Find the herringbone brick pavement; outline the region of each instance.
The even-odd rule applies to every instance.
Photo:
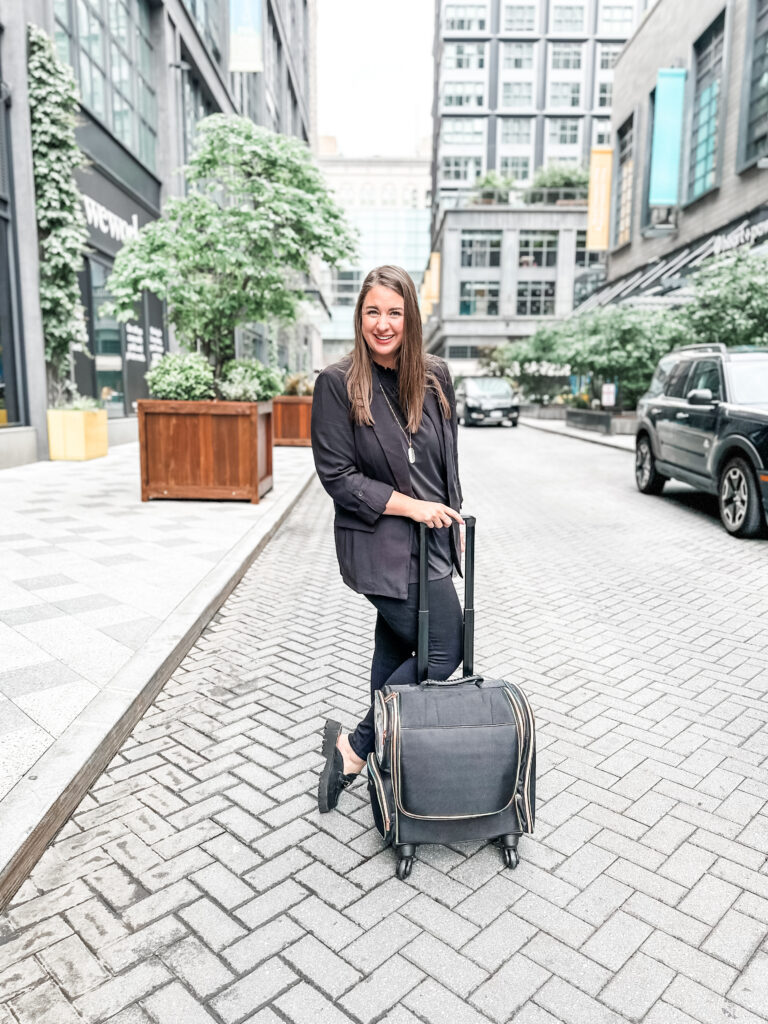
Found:
[[[718,525],[710,500],[677,487],[658,500],[635,493],[630,455],[522,430],[462,431],[460,449],[467,510],[478,514],[478,668],[523,682],[538,714],[539,810],[536,837],[521,841],[522,863],[514,873],[502,868],[498,851],[482,844],[423,848],[406,883],[393,878],[394,856],[380,845],[361,782],[343,795],[340,811],[320,817],[315,808],[320,728],[329,712],[351,724],[364,710],[374,611],[341,584],[332,547],[330,500],[316,485],[248,573],[0,919],[0,1024],[242,1024],[443,1024],[548,1024],[757,1022],[765,1019],[768,1002],[768,735],[768,612],[764,586],[768,544],[733,541]]]

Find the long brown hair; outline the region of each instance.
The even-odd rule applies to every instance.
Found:
[[[352,419],[358,424],[372,425],[374,421],[370,407],[372,396],[372,357],[362,331],[362,311],[367,294],[372,287],[380,285],[395,291],[404,300],[404,320],[403,341],[396,355],[396,361],[399,372],[399,393],[400,405],[407,417],[407,428],[415,432],[421,424],[425,392],[428,387],[435,392],[446,420],[451,416],[450,406],[437,374],[437,358],[423,351],[422,325],[415,288],[412,279],[404,269],[391,265],[382,265],[370,271],[363,282],[354,311],[354,324],[355,342],[346,379]]]

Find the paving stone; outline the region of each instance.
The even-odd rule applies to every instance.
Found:
[[[704,986],[695,982],[679,974],[673,981],[665,993],[664,1001],[689,1014],[701,1024],[722,1024],[723,1020],[733,1021],[737,1024],[764,1024],[764,1001],[756,1014],[731,999],[727,999]]]
[[[262,961],[280,952],[288,945],[302,936],[304,932],[298,925],[285,916],[281,916],[255,930],[222,951],[222,958],[239,974],[254,967]]]
[[[291,909],[289,913],[298,924],[309,931],[333,950],[338,952],[351,943],[361,934],[363,929],[313,895]]]
[[[740,975],[728,994],[729,998],[759,1016],[764,1015],[768,1001],[768,954],[759,952]]]
[[[369,1024],[404,998],[424,977],[423,972],[397,954],[375,970],[339,1000],[339,1005],[364,1024]]]
[[[123,916],[125,921],[133,928],[137,928],[150,922],[180,909],[196,900],[200,895],[199,890],[188,881],[184,880],[175,883],[145,898],[126,910]]]
[[[550,974],[555,974],[591,995],[596,996],[609,980],[612,974],[592,959],[540,931],[525,945],[524,956],[547,970]]]
[[[735,980],[738,972],[729,966],[691,946],[661,932],[654,932],[643,945],[642,951],[667,966],[695,981],[706,986],[716,992],[725,994]]]
[[[108,1019],[129,1004],[136,1001],[171,980],[169,973],[159,962],[150,959],[119,976],[109,980],[100,986],[75,1000],[73,1005],[85,1020],[94,1024]]]
[[[32,956],[0,972],[0,1001],[6,1000],[39,982],[45,980],[46,975],[37,962]]]
[[[178,916],[194,931],[201,937],[210,948],[217,952],[221,950],[246,935],[246,930],[234,919],[206,898],[202,898],[178,911]]]
[[[625,1019],[603,1005],[559,978],[551,978],[536,993],[536,1003],[549,1012],[564,1024],[621,1024]]]
[[[337,1000],[341,995],[362,979],[361,973],[352,967],[310,934],[283,951],[282,956],[299,974],[307,978],[333,1000]]]
[[[78,936],[72,935],[39,951],[38,958],[45,968],[55,979],[69,997],[73,998],[83,994],[107,979],[108,974]],[[0,978],[0,992],[2,989],[2,982]]]
[[[315,989],[303,982],[291,989],[277,1000],[275,1005],[292,1024],[346,1024],[353,1024],[352,1018],[343,1013],[338,1007],[328,1000]]]
[[[181,984],[174,982],[159,990],[144,1000],[144,1005],[158,1024],[177,1024],[182,1021],[186,1024],[218,1024],[215,1020]]]
[[[646,956],[641,952],[637,952],[616,974],[601,993],[601,1000],[628,1020],[637,1021],[644,1017],[656,1001],[660,998],[675,976],[675,971]]]
[[[347,944],[343,944],[338,952],[355,967],[366,974],[373,971],[419,934],[419,929],[410,921],[395,913],[364,932],[360,937]]]
[[[211,1001],[212,1007],[226,1024],[235,1024],[240,1021],[249,1013],[274,1000],[299,979],[283,962],[274,957],[226,989]]]
[[[409,960],[449,989],[464,998],[487,979],[488,973],[466,957],[456,952],[449,946],[433,936],[423,933],[400,951],[400,955]]]
[[[46,982],[11,1000],[9,1004],[19,1024],[81,1024],[82,1020],[60,990],[52,982]]]
[[[450,910],[425,894],[419,894],[400,907],[400,914],[441,939],[455,949],[463,946],[479,933],[479,928],[454,911]],[[485,928],[484,933],[490,930]]]
[[[447,1021],[457,1024],[487,1024],[488,1018],[432,979],[426,979],[404,998],[405,1006],[416,1014],[421,1021],[426,1021],[430,1024],[443,1024]]]
[[[739,970],[745,967],[768,933],[768,926],[735,910],[730,910],[725,915],[701,947],[704,952],[714,955]]]
[[[189,936],[174,945],[167,948],[160,953],[160,958],[181,980],[185,982],[203,1002],[212,995],[234,980],[234,975],[200,940],[193,936]]]
[[[505,1021],[530,999],[551,975],[549,971],[541,967],[521,953],[516,953],[487,981],[478,987],[471,997],[471,1002],[494,1021],[501,1022]]]
[[[155,953],[186,935],[187,929],[182,922],[171,916],[163,918],[127,936],[99,949],[100,957],[112,971],[118,972]]]
[[[580,949],[584,954],[613,972],[618,971],[641,946],[653,931],[652,927],[622,911],[618,911],[587,940]]]

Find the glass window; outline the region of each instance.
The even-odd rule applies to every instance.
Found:
[[[584,29],[584,7],[581,5],[562,5],[556,4],[553,8],[553,31],[560,32],[582,32]]]
[[[530,82],[504,82],[502,94],[502,106],[514,108],[526,108],[532,106],[533,94],[533,84]]]
[[[445,9],[445,29],[451,31],[485,31],[487,22],[487,13],[485,5],[477,4],[448,4]]]
[[[503,177],[508,178],[515,182],[524,182],[529,180],[530,176],[530,158],[526,156],[502,156],[500,159],[500,172]]]
[[[501,140],[502,144],[530,144],[532,139],[532,128],[533,122],[531,118],[503,118],[501,121]]]
[[[746,158],[751,160],[768,153],[768,0],[756,0],[756,10],[755,37],[752,61],[746,144]]]
[[[550,102],[552,107],[579,107],[580,103],[580,83],[576,82],[552,82],[550,89]]]
[[[714,185],[717,165],[717,144],[718,140],[724,29],[724,17],[722,14],[695,45],[695,90],[693,103],[689,176],[689,198],[694,199]]]
[[[595,120],[593,123],[593,137],[595,146],[606,146],[611,144],[611,126],[609,121],[605,120]]]
[[[618,176],[616,192],[616,223],[615,244],[619,246],[629,242],[631,235],[631,222],[634,172],[633,133],[633,119],[631,116],[618,131]]]
[[[573,43],[554,43],[551,48],[551,65],[553,70],[560,69],[580,69],[582,66],[582,48],[581,44]]]
[[[692,390],[707,389],[711,391],[714,400],[720,401],[722,396],[721,378],[719,361],[715,359],[705,359],[696,361],[686,385],[686,395]]]
[[[519,255],[518,266],[523,267],[553,267],[557,265],[558,232],[554,231],[521,230],[519,238]]]
[[[481,69],[485,67],[485,45],[481,43],[445,43],[444,65],[447,70],[460,69]]]
[[[101,308],[111,297],[106,288],[110,268],[92,258],[87,261],[90,278],[92,301],[91,309],[92,323],[92,349],[94,357],[96,384],[96,398],[104,403],[109,416],[122,417],[125,413],[125,400],[123,374],[123,348],[121,326],[115,319],[101,314]]]
[[[498,316],[499,282],[463,281],[460,285],[460,315]]]
[[[183,101],[184,107],[184,130],[185,160],[191,156],[196,124],[202,119],[215,111],[214,103],[203,87],[199,79],[188,72],[184,77]]]
[[[598,85],[598,107],[603,108],[609,108],[612,104],[612,82],[600,82]]]
[[[687,392],[686,384],[692,363],[690,359],[684,360],[678,362],[674,369],[670,374],[667,380],[664,393],[669,397],[682,398]]]
[[[483,106],[484,90],[483,83],[453,82],[446,82],[444,86],[443,101],[445,106],[463,107],[468,106]]]
[[[452,344],[448,346],[448,357],[456,359],[478,359],[481,351],[481,346],[473,345],[460,345]]]
[[[504,8],[504,32],[534,31],[535,27],[535,17],[536,9],[534,5],[512,4],[506,4]]]
[[[441,177],[445,180],[467,181],[472,182],[482,173],[482,161],[480,156],[449,156],[442,159],[441,170]]]
[[[579,135],[580,121],[576,118],[551,118],[548,122],[548,135],[550,143],[561,145],[569,145],[578,144],[579,140]]]
[[[575,260],[576,266],[585,267],[589,267],[603,263],[603,253],[596,251],[587,251],[587,232],[584,230],[578,230],[576,237],[576,256]]]
[[[622,49],[622,44],[605,43],[601,43],[599,47],[600,56],[600,60],[599,64],[600,68],[604,70],[613,69]]]
[[[661,359],[655,371],[647,393],[648,397],[656,397],[663,394],[670,373],[677,364],[677,356],[671,355]]]
[[[502,231],[483,231],[463,230],[461,234],[461,267],[499,267],[501,262]]]
[[[481,142],[483,138],[483,121],[477,118],[459,117],[447,117],[442,120],[442,139],[444,143],[470,143]]]
[[[517,316],[554,315],[555,293],[555,281],[518,281],[517,290]]]
[[[334,269],[332,281],[332,304],[339,306],[355,306],[363,278],[363,270],[344,270]]]
[[[503,68],[506,70],[531,69],[533,65],[533,43],[523,42],[512,42],[503,44]]]
[[[600,12],[600,31],[612,34],[630,35],[632,30],[634,17],[633,7],[625,5],[603,5]]]
[[[768,359],[757,357],[736,357],[731,360],[729,373],[730,379],[730,386],[734,392],[730,395],[731,400],[737,404],[762,407],[768,407]]]

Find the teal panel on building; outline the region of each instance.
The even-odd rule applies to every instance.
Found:
[[[650,177],[648,205],[667,207],[677,205],[679,196],[686,73],[685,69],[659,69],[655,95]]]

